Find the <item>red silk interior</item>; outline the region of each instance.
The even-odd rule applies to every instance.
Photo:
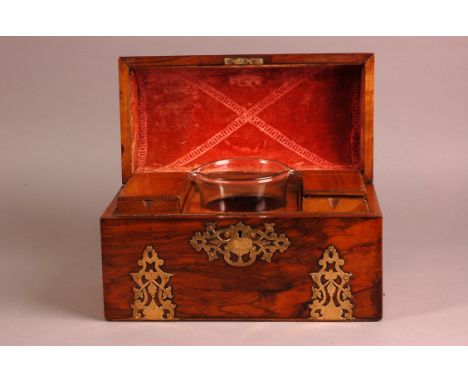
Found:
[[[352,65],[317,66],[257,67],[166,67],[135,68],[131,70],[132,88],[132,121],[135,133],[135,144],[133,154],[134,172],[174,171],[188,171],[204,163],[225,158],[242,157],[257,157],[279,160],[297,170],[359,168],[362,160],[361,147],[362,124],[361,109],[361,67]]]

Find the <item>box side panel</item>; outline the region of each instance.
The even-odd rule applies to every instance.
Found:
[[[271,262],[265,261],[260,252],[251,265],[241,267],[230,265],[221,252],[209,259],[208,255],[202,248],[198,253],[189,242],[196,232],[203,234],[207,228],[206,223],[215,223],[214,229],[221,240],[226,238],[221,231],[235,226],[231,239],[236,235],[239,219],[189,219],[185,220],[169,219],[103,219],[101,224],[105,307],[106,318],[112,320],[135,320],[135,300],[143,301],[138,296],[142,289],[131,274],[137,275],[142,267],[142,252],[150,245],[157,252],[156,256],[165,262],[159,267],[164,273],[169,274],[166,285],[171,287],[171,296],[163,299],[175,305],[174,318],[181,320],[311,320],[312,306],[320,305],[320,298],[313,299],[312,287],[319,290],[320,286],[311,278],[311,273],[318,273],[325,294],[334,293],[333,304],[343,308],[339,303],[348,300],[352,305],[352,319],[375,320],[381,318],[382,304],[381,218],[289,218],[276,221],[272,218],[256,218],[242,219],[243,226],[263,232],[265,236],[247,231],[255,245],[268,247],[274,234],[285,234],[291,245],[283,252],[271,249]],[[352,297],[338,296],[331,285],[326,284],[327,280],[319,262],[331,245],[335,248],[341,261],[338,265],[342,272],[352,274],[346,284],[350,286]],[[223,247],[242,254],[242,244]],[[342,281],[339,276],[336,280],[338,288]],[[337,264],[329,263],[327,269],[333,268]],[[248,259],[250,255],[244,255],[241,259]],[[332,315],[323,318],[334,320]],[[276,222],[274,226],[264,225]]]

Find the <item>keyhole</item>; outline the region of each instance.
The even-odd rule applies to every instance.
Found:
[[[243,234],[243,232],[239,230],[238,233],[238,237],[241,238],[242,238]]]

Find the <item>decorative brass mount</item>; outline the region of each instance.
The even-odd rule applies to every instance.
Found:
[[[225,65],[263,65],[264,61],[263,58],[253,57],[238,57],[234,58],[226,57],[224,60]]]
[[[312,273],[310,275],[317,287],[312,287],[312,303],[308,306],[311,310],[310,315],[310,319],[317,320],[349,320],[353,319],[353,310],[354,306],[351,301],[352,296],[351,287],[347,285],[352,274],[344,272],[341,268],[344,264],[344,260],[340,258],[335,246],[331,245],[324,250],[322,258],[318,262],[321,267],[320,272]]]
[[[133,319],[138,320],[170,320],[174,319],[174,311],[176,306],[172,301],[172,297],[171,287],[167,285],[172,275],[163,271],[160,267],[164,264],[164,260],[160,259],[157,253],[153,247],[149,245],[144,251],[141,259],[137,262],[142,267],[138,272],[130,274],[136,284],[133,288],[134,297],[132,306],[133,310]]]
[[[265,230],[255,229],[240,222],[236,225],[231,225],[228,227],[216,229],[216,223],[207,223],[204,233],[196,232],[189,242],[196,251],[205,251],[210,262],[218,258],[218,254],[223,256],[226,263],[232,266],[239,267],[245,267],[254,263],[259,255],[261,259],[267,262],[271,262],[272,256],[277,252],[284,253],[290,245],[289,239],[283,234],[278,235],[274,230],[274,223],[264,223]]]

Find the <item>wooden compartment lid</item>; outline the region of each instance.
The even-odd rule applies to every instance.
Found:
[[[319,54],[265,55],[235,56],[127,57],[119,59],[122,151],[122,176],[124,184],[134,173],[185,172],[210,161],[232,157],[260,157],[279,160],[298,170],[357,170],[362,173],[366,182],[371,183],[373,172],[373,54]]]

